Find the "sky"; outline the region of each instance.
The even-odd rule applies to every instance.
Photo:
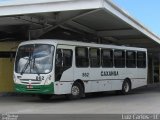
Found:
[[[128,12],[131,16],[137,20],[143,25],[151,31],[157,35],[160,36],[160,0],[113,0],[113,2],[117,4],[119,7]]]

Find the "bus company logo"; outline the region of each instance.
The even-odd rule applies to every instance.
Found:
[[[119,75],[118,71],[101,71],[101,76],[118,76]]]
[[[30,84],[28,85],[31,85],[32,81],[30,79],[28,83]]]
[[[18,118],[19,116],[15,114],[2,114],[1,116],[1,120],[18,120]]]
[[[31,80],[29,80],[29,82],[27,86],[28,89],[32,89],[33,88]]]

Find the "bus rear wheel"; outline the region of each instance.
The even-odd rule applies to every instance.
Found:
[[[83,86],[78,82],[77,82],[73,84],[71,90],[71,94],[66,96],[68,97],[66,98],[73,99],[79,99],[83,97],[84,93]]]
[[[122,88],[121,93],[124,95],[128,94],[131,90],[131,82],[130,84],[129,80],[125,80],[122,85]]]
[[[52,95],[48,94],[50,95],[44,95],[46,94],[42,95],[38,95],[38,96],[41,100],[45,100],[46,101],[51,99],[52,97]]]

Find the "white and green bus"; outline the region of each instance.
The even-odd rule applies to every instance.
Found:
[[[45,99],[49,99],[53,95],[66,95],[72,98],[80,98],[85,96],[85,93],[101,92],[106,91],[119,91],[123,94],[129,93],[132,89],[146,85],[147,85],[147,50],[144,48],[127,47],[123,46],[107,45],[90,43],[78,42],[67,41],[57,40],[35,40],[33,41],[29,41],[23,42],[19,45],[16,56],[14,72],[14,78],[15,88],[17,92],[26,93],[38,94],[41,98]]]

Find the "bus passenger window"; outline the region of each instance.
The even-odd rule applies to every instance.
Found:
[[[140,68],[146,68],[146,53],[144,52],[137,52],[137,67]]]
[[[129,68],[136,68],[136,52],[132,51],[127,51],[126,54],[126,66]]]
[[[114,64],[116,68],[124,68],[125,66],[125,51],[119,50],[115,50],[114,53]]]
[[[113,51],[109,49],[102,49],[101,51],[101,55],[102,61],[101,59],[102,67],[109,67],[107,68],[113,67]]]
[[[96,48],[90,48],[89,54],[90,56],[90,66],[95,68],[96,67],[100,67],[100,50]]]
[[[88,67],[89,65],[88,52],[88,48],[82,47],[76,47],[76,66],[79,67]]]
[[[64,49],[63,52],[63,66],[67,67],[71,67],[72,65],[72,50],[70,50]]]

